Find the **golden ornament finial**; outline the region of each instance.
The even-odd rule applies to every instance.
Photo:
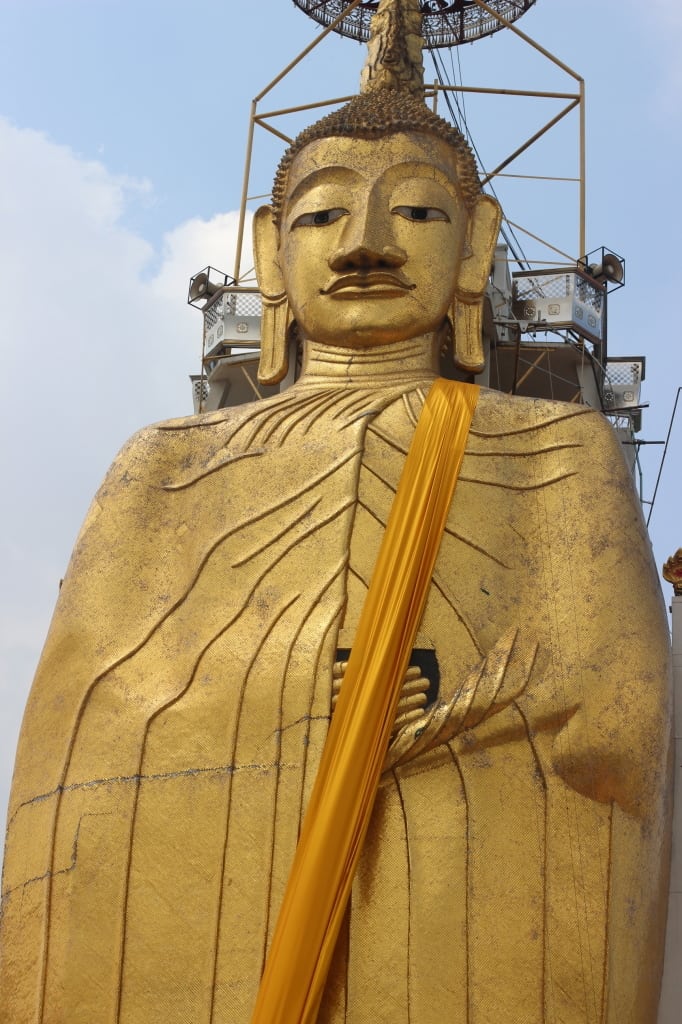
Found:
[[[422,53],[424,43],[421,33],[422,17],[418,0],[381,0],[371,23],[367,59],[361,75],[360,92],[366,93],[379,89],[399,88],[422,97],[424,85],[424,73]]]
[[[682,547],[664,563],[662,573],[664,579],[673,585],[675,596],[682,596]]]

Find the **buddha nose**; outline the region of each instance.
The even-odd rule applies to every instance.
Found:
[[[331,270],[338,272],[345,270],[363,270],[383,268],[399,268],[405,264],[408,257],[406,252],[394,242],[392,214],[385,208],[385,201],[379,189],[373,189],[368,196],[364,209],[359,209],[348,219],[343,233],[340,239],[341,245],[336,251],[332,252],[328,261]]]
[[[331,255],[328,262],[331,269],[337,271],[352,269],[398,268],[404,265],[407,259],[407,253],[398,246],[389,244],[381,246],[376,245],[356,244],[349,246],[342,246]]]

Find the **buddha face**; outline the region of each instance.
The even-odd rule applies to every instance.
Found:
[[[333,138],[312,142],[294,158],[290,171],[280,230],[278,261],[291,308],[303,337],[331,345],[371,347],[429,334],[443,325],[457,285],[468,222],[467,211],[459,196],[454,157],[449,146],[437,137],[415,133],[397,134],[376,140]]]

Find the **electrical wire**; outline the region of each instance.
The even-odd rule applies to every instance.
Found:
[[[468,141],[483,173],[488,173],[468,126],[463,93],[460,100],[457,92],[444,91],[444,99],[452,120]],[[523,269],[528,270],[532,269],[516,233],[504,220],[500,232],[515,262]],[[450,55],[452,74],[450,79],[439,49],[427,45],[440,86],[452,86],[457,84],[452,51]],[[648,528],[653,511],[655,501],[667,453],[682,386],[677,392],[664,449],[646,522]],[[487,188],[499,203],[499,198],[493,185],[489,181]],[[462,84],[461,63],[458,49],[459,84]],[[593,352],[593,360],[597,358]],[[605,374],[605,369],[600,367]]]
[[[486,167],[469,129],[467,122],[463,96],[461,103],[456,92],[444,91],[444,99],[452,120],[466,138],[474,153],[483,173],[487,174]],[[531,266],[526,256],[522,245],[513,229],[503,222],[500,232],[515,260],[522,269],[530,270]],[[429,45],[428,49],[433,63],[436,75],[441,86],[451,86],[457,83],[450,80],[442,57],[439,50]],[[487,187],[490,192],[499,202],[499,198],[493,185],[489,182]],[[453,65],[453,80],[454,78],[454,63]],[[453,106],[453,97],[456,110]]]
[[[461,68],[460,49],[458,46],[456,49],[458,61],[458,76],[456,76],[454,68],[453,52],[453,48],[450,48],[450,58],[453,82],[458,81],[461,86],[463,84],[463,80]],[[461,93],[461,102],[462,116],[466,125],[466,112],[465,97],[464,93]]]
[[[651,502],[647,518],[646,524],[648,528],[652,513],[667,453],[676,413],[681,391],[682,393],[682,385],[677,390],[676,396],[671,417],[665,442],[664,450],[662,456]]]

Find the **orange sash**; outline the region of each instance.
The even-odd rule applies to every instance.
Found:
[[[466,441],[479,393],[479,387],[437,379],[430,389],[408,453],[359,622],[358,629],[305,817],[252,1018],[252,1024],[314,1024],[372,811],[403,682],[422,615],[440,543],[465,450]]]

